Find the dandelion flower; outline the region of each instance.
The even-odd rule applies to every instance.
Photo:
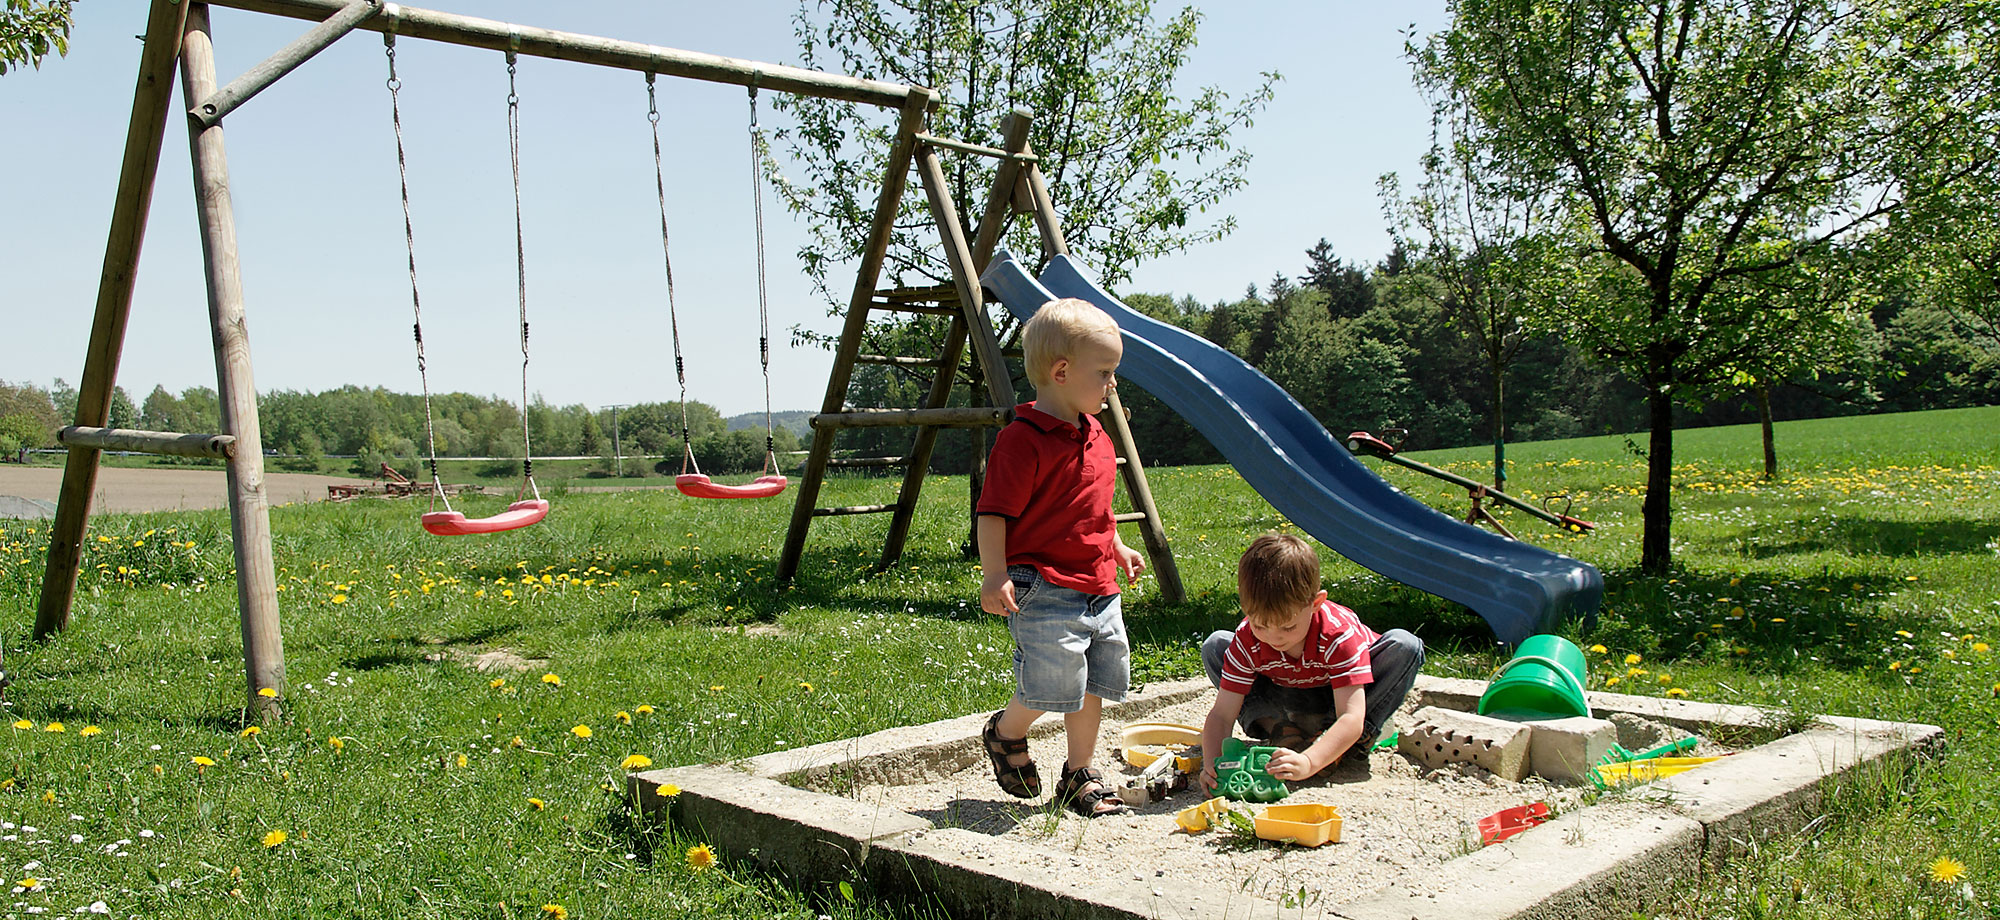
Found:
[[[207,756],[198,755],[191,758],[191,763],[197,766],[199,772],[204,772],[207,767],[214,766],[216,762]]]
[[[54,804],[58,800],[54,789],[48,789],[41,797],[41,801],[45,804]]]
[[[273,699],[277,698],[278,692],[275,688],[265,687],[257,690],[257,695],[262,698]]]
[[[1635,653],[1632,653],[1625,656],[1624,663],[1629,666],[1636,665],[1643,660],[1641,656]]]
[[[1671,684],[1673,681],[1672,675],[1668,673],[1662,673],[1657,678],[1658,682],[1663,685]]]
[[[1745,609],[1740,606],[1735,606],[1730,610],[1729,615],[1733,617],[1741,617],[1745,615]]]
[[[505,685],[505,679],[496,677],[489,681],[489,689],[498,689]]]
[[[553,673],[545,673],[541,678],[541,682],[547,685],[558,687],[562,686],[562,679],[557,675]]]
[[[270,831],[261,838],[261,843],[263,847],[267,849],[274,848],[285,842],[288,838],[288,833],[283,830],[279,829]]]
[[[1607,678],[1605,684],[1606,688],[1616,686],[1621,680],[1619,677],[1614,676]]]
[[[1972,650],[1976,653],[1986,654],[1990,649],[1990,646],[1984,642],[1975,642],[1972,646]]]
[[[670,783],[664,783],[656,788],[657,795],[662,798],[672,798],[676,797],[680,794],[681,790],[676,784]]]
[[[1594,654],[1608,654],[1608,650],[1607,647],[1601,644],[1595,644],[1590,647],[1589,651]]]
[[[634,708],[634,712],[640,715],[649,715],[655,712],[654,707],[648,704],[642,704]]]
[[[813,686],[808,682],[800,681],[797,685],[800,689],[809,694],[813,692]]]
[[[328,739],[328,744],[331,749],[336,752],[343,751],[345,744],[345,740],[338,736],[330,736]]]
[[[1932,881],[1949,884],[1956,881],[1966,873],[1966,866],[1953,858],[1941,856],[1928,865],[1929,876]]]
[[[55,721],[47,724],[43,730],[49,733],[65,733],[67,730],[63,722]]]
[[[463,752],[456,754],[455,765],[458,768],[465,768],[468,764],[468,756]]]
[[[546,803],[542,799],[531,797],[527,799],[528,805],[535,810],[544,810]]]
[[[17,730],[28,731],[33,730],[35,726],[31,720],[24,718],[12,723],[12,727]]]
[[[628,771],[640,770],[652,766],[652,762],[649,757],[641,754],[632,754],[623,759],[620,764],[621,769]]]
[[[689,848],[686,854],[686,859],[689,866],[698,871],[706,870],[716,864],[716,855],[706,843]]]
[[[261,727],[253,725],[243,728],[239,734],[242,737],[251,737],[261,734]]]
[[[43,883],[41,879],[34,877],[20,879],[17,883],[19,887],[28,891],[33,891],[38,890],[42,887]]]
[[[1688,695],[1688,691],[1679,687],[1674,687],[1666,691],[1666,696],[1673,698],[1683,698]]]
[[[720,692],[726,689],[726,687],[722,685],[712,685],[707,688],[712,692]]]
[[[580,724],[569,730],[571,734],[580,739],[589,739],[592,735],[592,730],[586,725]]]
[[[520,748],[525,747],[525,743],[522,737],[516,734],[509,742],[508,745],[511,748]]]
[[[336,593],[331,597],[331,602],[337,605],[348,603],[348,595],[344,593]]]
[[[544,915],[551,920],[567,920],[568,916],[568,911],[562,905],[550,903],[541,905],[541,909]]]
[[[632,721],[632,715],[629,711],[620,710],[614,714],[614,719],[620,723],[629,725]]]
[[[102,729],[95,725],[87,725],[79,731],[79,735],[83,737],[90,737],[98,735],[102,733]]]

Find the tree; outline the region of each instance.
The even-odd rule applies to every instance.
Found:
[[[59,417],[66,422],[74,419],[78,394],[75,388],[61,378],[56,378],[50,391],[50,395]]]
[[[1365,270],[1358,266],[1344,264],[1341,258],[1333,254],[1331,245],[1322,237],[1315,245],[1306,252],[1309,262],[1306,274],[1300,278],[1301,283],[1324,293],[1327,298],[1327,310],[1333,318],[1354,318],[1367,311],[1374,303],[1374,293]],[[1392,256],[1398,260],[1402,259],[1400,246]],[[1399,271],[1401,262],[1395,263]]]
[[[1564,230],[1535,268],[1540,320],[1644,386],[1650,427],[1641,568],[1656,575],[1670,568],[1674,405],[1694,405],[1725,392],[1751,357],[1796,354],[1809,363],[1822,343],[1850,334],[1856,318],[1824,304],[1771,304],[1757,294],[1760,279],[1796,270],[1801,261],[1874,228],[1905,204],[1934,195],[1945,179],[1925,172],[1895,172],[1896,161],[1929,159],[1950,134],[1939,111],[1916,106],[1907,93],[1930,89],[1926,70],[1956,52],[1951,36],[1905,27],[1886,8],[1827,0],[1585,0],[1555,5],[1513,0],[1459,0],[1451,29],[1410,50],[1418,80],[1436,98],[1455,100],[1466,109],[1467,140],[1499,177],[1524,189],[1546,189]]]
[[[26,63],[38,69],[43,58],[52,51],[59,56],[66,55],[69,35],[73,24],[72,8],[75,0],[48,0],[38,3],[31,0],[5,0],[4,5],[0,5],[0,75],[4,75],[12,66]]]
[[[138,423],[139,413],[131,398],[122,386],[114,386],[109,404],[106,426],[114,428],[132,428]]]

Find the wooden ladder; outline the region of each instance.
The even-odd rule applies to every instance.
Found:
[[[893,515],[877,568],[887,568],[901,557],[940,429],[998,427],[1011,421],[1014,385],[977,280],[997,246],[1009,219],[1024,212],[1034,214],[1052,253],[1064,251],[1052,208],[1038,206],[1048,198],[1027,142],[1031,116],[1018,109],[1003,122],[1004,150],[957,142],[919,133],[924,111],[906,105],[897,145],[892,151],[871,234],[843,328],[820,413],[811,419],[814,435],[776,574],[782,580],[797,576],[808,531],[814,518],[876,513]],[[876,289],[892,223],[912,164],[917,168],[952,273],[952,284],[926,288]],[[1132,511],[1116,514],[1117,523],[1138,523],[1162,599],[1179,604],[1185,593],[1121,403],[1114,390],[1102,417],[1113,442]],[[896,312],[952,317],[942,348],[936,357],[863,354],[859,349],[871,313]],[[937,155],[940,147],[999,158],[995,183],[975,238],[968,247]],[[852,408],[845,401],[856,365],[931,368],[937,372],[923,405],[915,408]],[[902,467],[905,479],[894,503],[818,508],[818,495],[829,468]],[[834,458],[835,435],[843,429],[887,426],[917,428],[910,450],[901,457]],[[986,406],[949,407],[950,392],[968,343],[984,381]]]

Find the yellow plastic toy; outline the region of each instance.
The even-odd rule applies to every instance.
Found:
[[[1597,765],[1596,770],[1601,788],[1609,788],[1629,783],[1640,783],[1675,775],[1722,758],[1716,757],[1660,757],[1646,760],[1618,761]]]
[[[1339,841],[1343,822],[1336,806],[1322,804],[1271,805],[1254,819],[1255,831],[1259,839],[1293,843],[1300,846],[1313,847]]]
[[[1176,769],[1186,773],[1198,772],[1203,766],[1200,758],[1179,754],[1176,750],[1200,745],[1201,733],[1198,728],[1184,724],[1165,722],[1138,722],[1126,726],[1122,734],[1123,757],[1131,767],[1142,769],[1150,765],[1170,751],[1176,751]]]
[[[1222,812],[1228,808],[1229,800],[1219,796],[1180,811],[1176,815],[1175,821],[1182,829],[1191,834],[1206,831]]]

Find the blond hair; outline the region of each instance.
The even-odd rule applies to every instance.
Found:
[[[1295,536],[1273,532],[1258,536],[1239,559],[1238,574],[1239,602],[1248,620],[1257,625],[1274,625],[1288,620],[1317,596],[1321,581],[1321,562],[1315,551],[1303,540]]]
[[[1093,336],[1106,335],[1116,338],[1119,331],[1115,321],[1100,308],[1077,298],[1064,298],[1045,303],[1023,327],[1022,340],[1024,369],[1031,383],[1038,387],[1050,385],[1053,367],[1058,360],[1073,359],[1079,343]]]

